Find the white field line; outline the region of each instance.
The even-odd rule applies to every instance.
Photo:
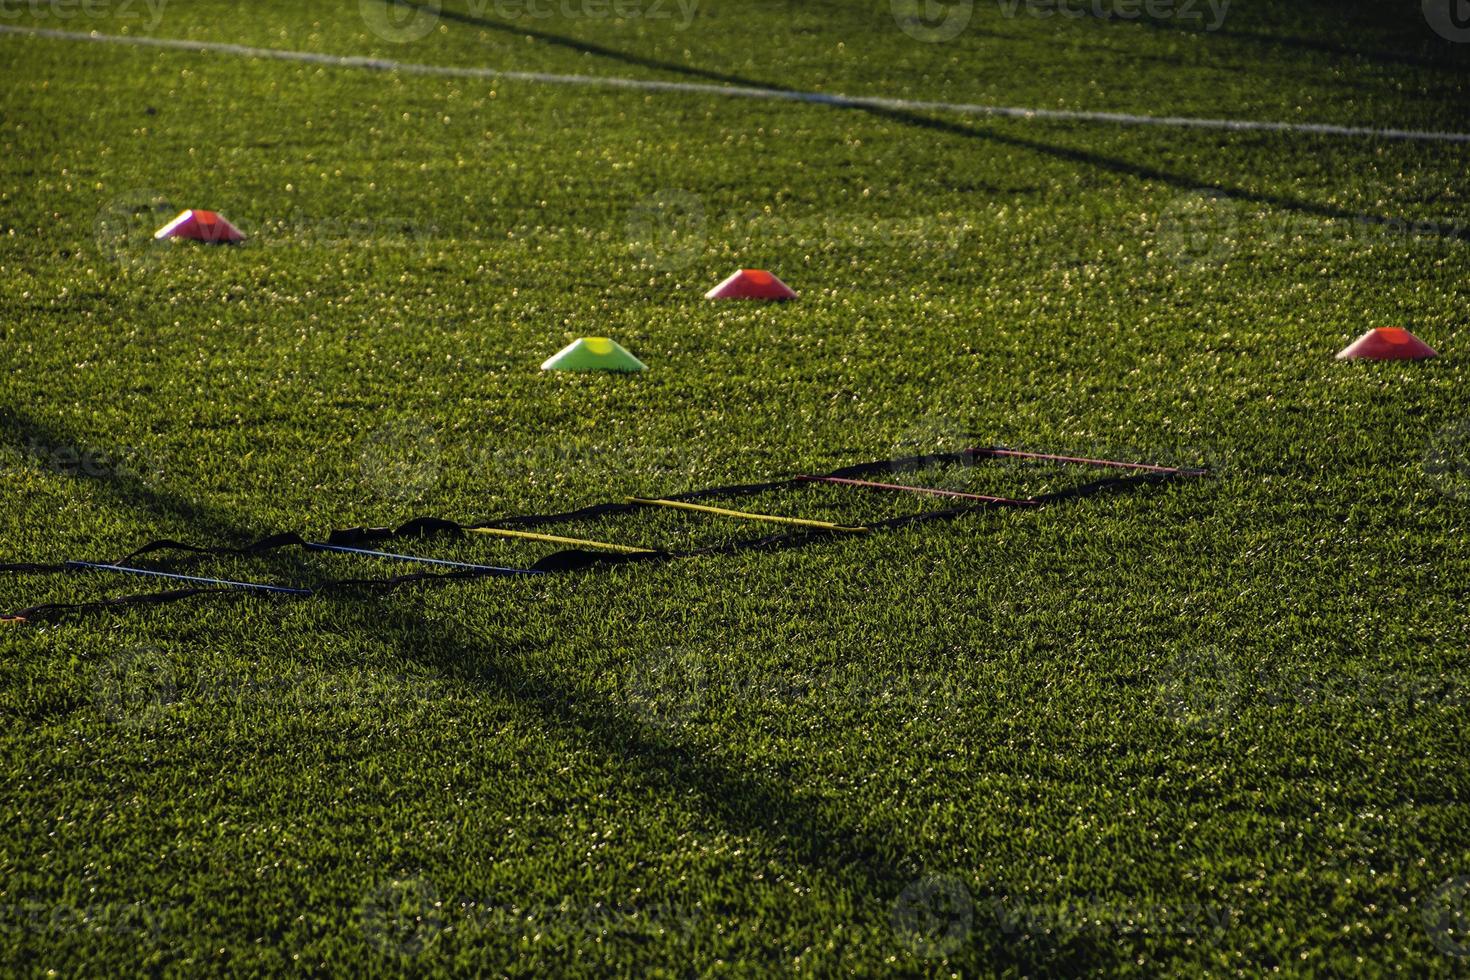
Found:
[[[444,66],[356,56],[344,56],[216,42],[81,32],[0,25],[0,34],[223,54],[320,65],[432,76],[502,80],[647,91],[689,93],[827,105],[840,107],[933,112],[1039,120],[1073,121],[1234,131],[1254,131],[1460,143],[1470,143],[1470,133],[1443,132],[1330,124],[1144,115],[1072,110],[1039,109],[780,90],[768,88],[630,78],[502,70],[490,68]]]

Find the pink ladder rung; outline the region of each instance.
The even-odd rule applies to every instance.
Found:
[[[967,450],[968,454],[1030,459],[1136,470],[1159,473],[1187,475],[1201,475],[1208,471],[1201,468],[1166,467],[1149,464],[1133,463],[1111,460],[1069,456],[992,448],[976,448]]]
[[[919,487],[828,476],[799,476],[799,480],[810,482],[822,482],[881,490],[907,492],[1013,506],[1039,506],[1042,502],[1031,499],[1017,499],[969,493],[937,488]]]

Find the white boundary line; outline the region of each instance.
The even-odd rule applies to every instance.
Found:
[[[905,111],[926,111],[1039,120],[1054,120],[1238,131],[1257,131],[1459,143],[1470,143],[1470,133],[1461,133],[1307,123],[1139,115],[1119,113],[1025,108],[781,90],[777,89],[604,76],[560,74],[434,65],[355,56],[342,56],[291,50],[253,47],[231,43],[80,32],[0,25],[0,34],[181,50],[199,53],[217,53],[301,63],[434,76],[516,81],[649,91],[690,93],[827,105],[850,108],[870,108]]]

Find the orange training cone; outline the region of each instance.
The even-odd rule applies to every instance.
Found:
[[[741,269],[705,294],[705,299],[755,299],[771,301],[795,300],[798,295],[776,276],[768,271],[755,269]]]
[[[1384,327],[1371,329],[1335,356],[1339,359],[1361,359],[1384,360],[1419,359],[1435,357],[1437,352],[1406,329],[1398,327]]]
[[[155,233],[155,239],[179,238],[199,241],[213,244],[228,243],[232,244],[244,241],[244,236],[223,216],[211,211],[201,210],[185,210],[172,221]]]

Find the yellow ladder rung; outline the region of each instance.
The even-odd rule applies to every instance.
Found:
[[[747,512],[671,500],[627,497],[625,503],[639,505],[668,507],[742,519],[779,523],[818,528],[826,530],[861,533],[869,531],[867,527],[842,525],[829,522]]]
[[[656,552],[651,549],[525,531],[486,527],[465,529],[472,532],[510,538],[514,538],[592,548],[630,554],[651,554]]]

